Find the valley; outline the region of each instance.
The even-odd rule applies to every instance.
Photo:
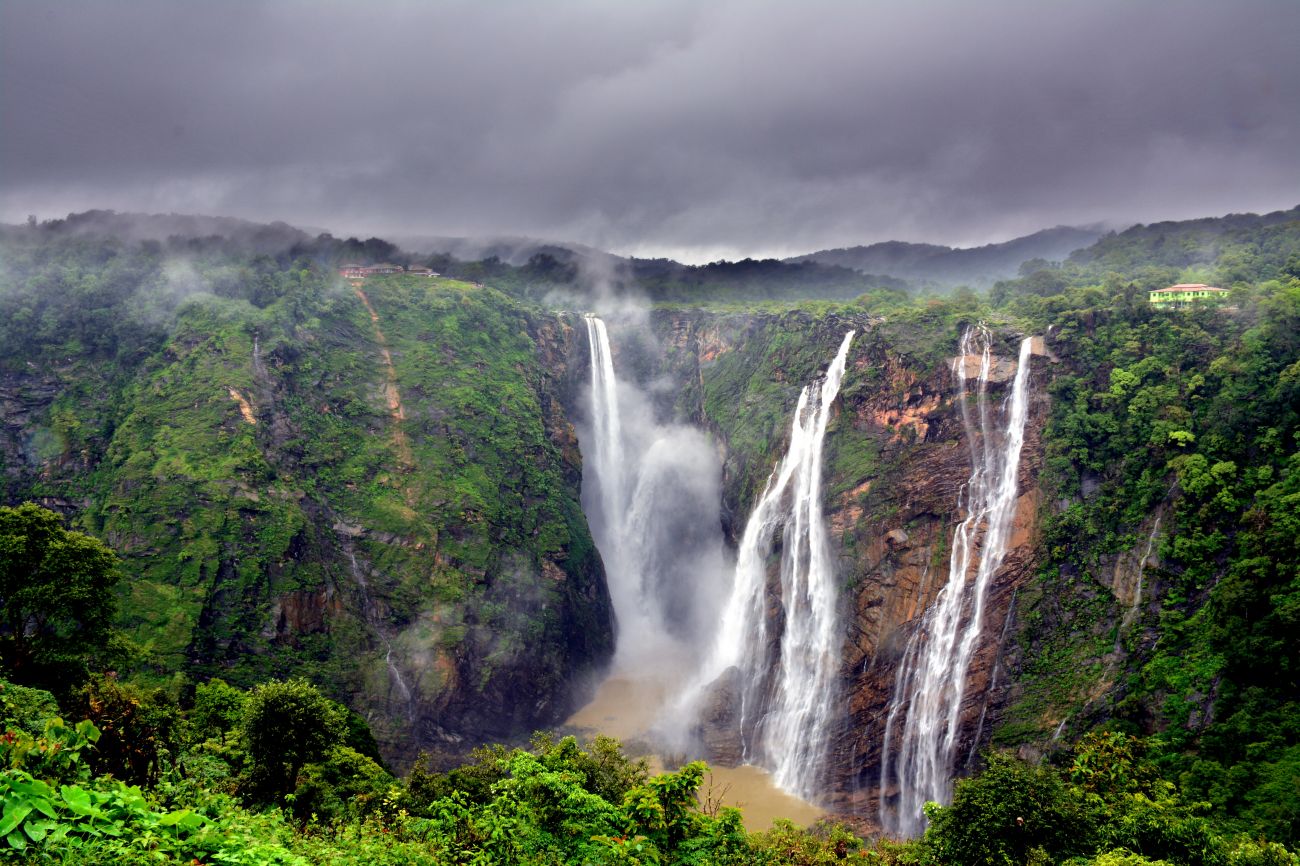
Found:
[[[123,676],[186,706],[199,686],[305,677],[372,733],[383,765],[399,775],[452,771],[495,742],[521,746],[536,729],[617,737],[655,773],[713,767],[701,802],[740,805],[749,831],[828,816],[863,835],[915,840],[926,831],[928,801],[944,805],[999,754],[1050,767],[1104,732],[1133,738],[1185,793],[1211,802],[1217,820],[1290,840],[1291,819],[1269,787],[1289,775],[1298,748],[1284,723],[1295,685],[1264,672],[1276,663],[1289,671],[1296,386],[1298,222],[1269,218],[1247,227],[1225,222],[1223,238],[1251,238],[1258,277],[1233,279],[1233,304],[1154,310],[1146,295],[1175,272],[1101,273],[1152,240],[1147,228],[1101,240],[1051,273],[1063,286],[1049,295],[1034,273],[996,286],[999,305],[970,294],[811,301],[648,304],[576,282],[562,307],[535,303],[533,293],[446,277],[376,275],[353,287],[307,257],[255,263],[219,250],[185,260],[205,290],[178,296],[168,278],[178,260],[142,244],[10,232],[0,404],[4,502],[36,501],[114,548],[123,560],[118,627],[133,645]],[[1226,788],[1211,769],[1239,762],[1247,743],[1274,743]],[[149,305],[168,312],[155,321],[121,313]]]

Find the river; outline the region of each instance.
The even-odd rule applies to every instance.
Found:
[[[665,770],[661,756],[645,752],[645,735],[664,704],[675,695],[666,680],[644,679],[615,675],[608,678],[600,685],[591,701],[572,715],[565,724],[588,735],[604,734],[621,740],[632,755],[647,757],[653,772]],[[779,789],[767,771],[755,766],[722,767],[711,765],[711,772],[705,775],[698,795],[703,805],[719,804],[740,809],[747,829],[752,832],[767,830],[776,818],[786,818],[799,825],[808,826],[824,815],[821,809]]]

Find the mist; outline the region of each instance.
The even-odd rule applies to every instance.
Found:
[[[667,419],[656,400],[654,378],[638,378],[631,368],[640,342],[648,337],[644,327],[644,309],[624,298],[617,313],[606,314],[613,381],[602,377],[596,345],[591,353],[597,373],[586,390],[578,433],[584,459],[582,502],[605,565],[616,621],[616,650],[611,672],[616,676],[652,680],[667,688],[681,681],[711,637],[711,630],[730,579],[730,561],[724,542],[721,518],[721,461],[715,444],[705,432]],[[589,320],[589,334],[599,333]]]
[[[1292,206],[1298,196],[1295,142],[1300,136],[1300,56],[1292,49],[1300,6],[1280,0],[1043,4],[1004,0],[979,4],[717,2],[492,4],[379,2],[360,7],[281,0],[248,0],[234,13],[219,4],[10,0],[0,7],[0,219],[15,221],[93,208],[214,213],[321,226],[340,234],[540,237],[582,243],[623,254],[699,263],[725,258],[778,257],[894,239],[973,247],[1056,225],[1140,222]]]

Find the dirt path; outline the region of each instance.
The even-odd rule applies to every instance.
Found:
[[[367,310],[372,322],[375,336],[384,365],[385,373],[384,394],[388,409],[393,421],[392,435],[393,443],[398,459],[404,468],[409,469],[414,465],[408,439],[400,423],[406,418],[398,387],[396,373],[386,339],[381,329],[379,316],[363,290],[358,287],[353,290]]]
[[[228,391],[230,398],[238,404],[243,419],[250,425],[256,425],[257,421],[250,403],[239,391],[232,387],[228,387]]]

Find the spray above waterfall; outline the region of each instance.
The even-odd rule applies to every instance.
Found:
[[[729,671],[735,670],[743,758],[770,769],[781,788],[809,800],[817,796],[825,765],[827,733],[836,699],[842,633],[836,616],[837,588],[822,508],[822,449],[833,402],[838,394],[854,332],[847,333],[824,377],[802,389],[792,421],[788,451],[771,475],[748,520],[738,551],[734,582],[715,639],[694,687],[685,694],[682,703],[690,708]],[[783,613],[775,656],[769,636],[768,562],[780,530],[780,602]]]
[[[587,423],[579,433],[585,462],[583,500],[603,560],[617,625],[615,666],[621,673],[650,678],[682,677],[682,658],[696,654],[710,614],[716,610],[721,576],[725,570],[720,512],[721,466],[714,446],[703,432],[684,425],[660,422],[646,394],[629,377],[617,378],[608,327],[600,317],[584,316],[588,339],[591,376]]]
[[[1023,339],[1010,394],[1000,407],[993,406],[988,392],[993,364],[990,333],[983,327],[966,329],[953,369],[958,385],[961,414],[973,467],[957,503],[965,515],[952,534],[947,582],[911,636],[898,669],[883,738],[881,764],[881,824],[898,835],[914,836],[924,828],[923,804],[928,801],[948,802],[968,669],[980,643],[988,588],[1008,549],[1017,496],[1017,476],[1028,412],[1028,377],[1032,340]],[[977,358],[973,408],[968,365]]]

